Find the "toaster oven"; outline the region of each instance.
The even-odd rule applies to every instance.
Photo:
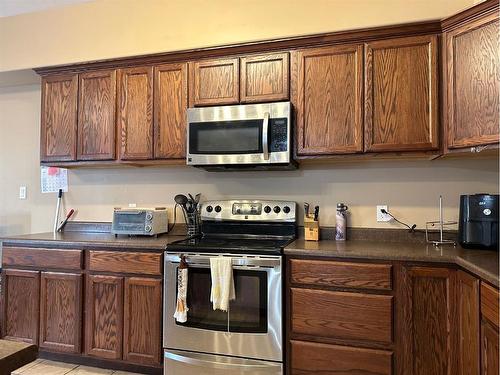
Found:
[[[119,235],[139,235],[152,236],[168,232],[168,222],[167,209],[164,207],[159,207],[155,208],[115,208],[114,210],[112,226],[112,234]]]

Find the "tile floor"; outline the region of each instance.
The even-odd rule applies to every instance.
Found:
[[[97,368],[73,364],[64,363],[41,359],[38,359],[12,372],[11,375],[140,375],[135,373]]]

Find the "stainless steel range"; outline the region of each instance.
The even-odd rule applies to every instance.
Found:
[[[164,334],[163,338],[165,362],[165,374],[184,375],[253,374],[258,375],[283,374],[283,335],[282,252],[284,247],[296,237],[296,202],[248,200],[232,200],[228,201],[209,201],[201,205],[202,236],[169,244],[165,256]],[[230,302],[228,311],[213,310],[210,300],[211,281],[210,268],[210,257],[228,256],[232,258],[235,299]],[[177,294],[177,276],[181,254],[185,257],[188,267],[187,305],[189,309],[186,323],[179,323],[173,317],[175,310]]]

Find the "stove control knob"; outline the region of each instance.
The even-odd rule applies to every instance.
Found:
[[[145,227],[145,231],[147,232],[151,232],[152,231],[152,227],[150,225],[146,225]]]
[[[220,213],[222,209],[221,206],[217,205],[216,207],[215,205],[215,212],[219,213],[219,211]]]
[[[283,212],[287,214],[290,213],[291,209],[289,208],[291,207],[285,206],[284,205]]]
[[[264,212],[266,213],[270,213],[271,211],[271,207],[269,206],[265,206],[264,208]]]
[[[273,210],[276,214],[280,213],[281,209],[279,206],[275,206],[273,209]]]
[[[210,213],[213,211],[213,207],[210,205],[206,207],[206,211]]]

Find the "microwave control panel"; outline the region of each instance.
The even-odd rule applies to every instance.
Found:
[[[287,151],[288,145],[288,127],[287,118],[274,118],[270,120],[270,133],[269,135],[270,141],[269,152],[283,152]]]

